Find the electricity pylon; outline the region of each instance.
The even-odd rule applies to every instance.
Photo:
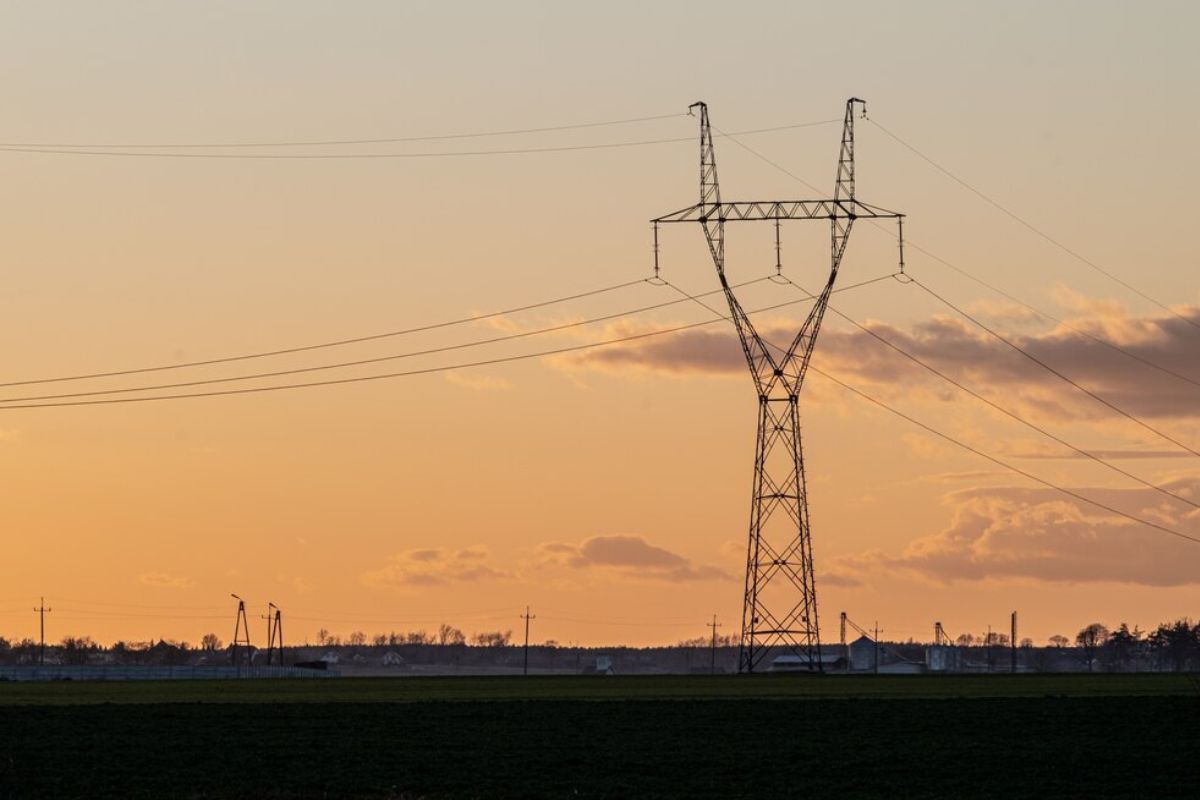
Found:
[[[855,194],[854,127],[856,105],[865,114],[865,103],[856,97],[847,101],[833,198],[823,200],[723,202],[720,194],[711,127],[706,103],[695,103],[700,123],[700,198],[697,204],[653,220],[655,235],[655,269],[657,275],[657,233],[659,224],[698,222],[702,227],[759,399],[757,444],[745,582],[739,672],[752,672],[773,653],[799,655],[810,671],[821,671],[819,627],[798,404],[799,395],[854,222],[859,218],[896,219],[902,227],[903,215],[858,201]],[[776,252],[779,248],[778,230],[781,220],[829,220],[831,228],[831,265],[828,280],[797,334],[785,349],[764,342],[729,285],[725,269],[725,223],[745,221],[772,221],[776,226]]]

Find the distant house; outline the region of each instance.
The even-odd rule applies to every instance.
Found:
[[[405,665],[406,663],[405,659],[401,656],[393,651],[388,651],[382,658],[382,664],[385,666],[394,666],[401,667]]]
[[[823,671],[840,671],[846,669],[846,660],[842,655],[834,653],[823,653],[818,656],[817,663],[812,662],[807,655],[793,654],[780,655],[773,659],[768,669],[771,672],[810,672],[819,669]]]
[[[607,655],[601,655],[596,657],[595,664],[585,666],[583,670],[583,674],[602,675],[614,675],[612,664],[612,657]]]
[[[318,659],[321,661],[331,665],[338,664],[340,661],[340,656],[335,650],[328,650]]]

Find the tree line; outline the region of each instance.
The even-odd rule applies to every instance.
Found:
[[[1089,671],[1181,671],[1200,670],[1200,624],[1182,618],[1147,631],[1122,623],[1113,630],[1098,622],[1085,626],[1072,639],[1060,634],[1049,637],[1045,647],[1038,648],[1028,637],[1019,641],[1023,662],[1036,669],[1049,669],[1055,659],[1074,658]],[[198,656],[224,654],[229,648],[214,632],[204,635],[197,646],[168,639],[137,642],[117,641],[107,648],[88,636],[69,636],[45,647],[45,655],[52,663],[83,665],[102,660],[119,664],[180,665],[194,662]],[[443,624],[433,631],[388,632],[370,635],[360,630],[341,636],[321,628],[314,643],[288,643],[288,651],[300,647],[339,648],[377,648],[395,647],[461,650],[468,648],[503,648],[513,646],[512,630],[467,633],[451,624]],[[42,657],[40,643],[28,637],[14,642],[0,636],[0,664],[34,664]],[[957,646],[1000,651],[1011,646],[1008,634],[992,631],[976,636],[967,632],[954,639]],[[706,648],[712,646],[712,635],[681,640],[666,649]],[[737,635],[717,635],[717,647],[736,647],[739,642]],[[559,643],[549,639],[537,647],[556,649]]]

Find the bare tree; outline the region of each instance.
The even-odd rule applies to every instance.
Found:
[[[60,645],[61,658],[64,663],[71,665],[85,665],[89,663],[91,655],[99,650],[99,646],[89,637],[67,637],[63,639]]]
[[[511,638],[511,630],[503,632],[485,632],[476,634],[472,637],[475,644],[482,647],[500,647],[507,646]]]
[[[222,647],[222,641],[215,633],[208,633],[203,636],[201,640],[201,650],[208,652],[212,652],[220,650]]]
[[[1099,623],[1092,623],[1081,630],[1076,637],[1076,643],[1083,651],[1089,672],[1093,671],[1098,649],[1106,642],[1109,636],[1107,627]]]
[[[361,631],[355,631],[350,634],[348,638],[348,644],[351,646],[363,646],[366,644],[367,638],[365,633]]]
[[[1068,638],[1060,634],[1056,634],[1049,637],[1048,641],[1050,646],[1061,649],[1067,647],[1071,641]]]
[[[467,639],[461,630],[448,624],[444,623],[439,626],[436,636],[437,643],[442,646],[453,645],[463,645]]]

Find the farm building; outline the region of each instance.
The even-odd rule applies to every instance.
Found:
[[[768,671],[773,672],[810,672],[812,668],[808,655],[786,654],[773,659]],[[840,654],[834,653],[824,653],[819,656],[820,668],[824,671],[844,671],[846,667],[846,658]]]

